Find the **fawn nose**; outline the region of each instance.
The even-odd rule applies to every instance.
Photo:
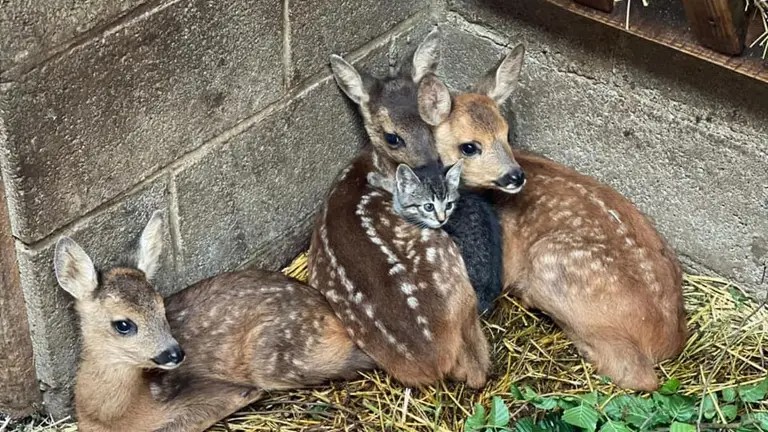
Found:
[[[522,187],[525,183],[526,179],[524,171],[520,167],[512,169],[499,179],[495,182],[502,188],[507,189],[516,189]]]
[[[152,359],[153,362],[159,366],[174,367],[180,364],[184,360],[185,356],[184,352],[179,345],[174,345],[174,346],[164,351]]]

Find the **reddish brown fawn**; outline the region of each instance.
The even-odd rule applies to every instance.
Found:
[[[563,329],[583,355],[620,387],[650,391],[659,387],[653,364],[679,354],[688,338],[681,290],[682,274],[676,255],[646,217],[627,199],[610,187],[560,164],[524,151],[512,151],[508,139],[508,126],[498,108],[514,90],[522,67],[524,50],[520,44],[475,86],[474,92],[456,95],[448,107],[450,114],[434,131],[442,162],[449,164],[464,159],[463,180],[470,187],[496,190],[495,202],[502,225],[504,241],[504,283],[523,303],[546,313]],[[447,99],[449,90],[443,85],[434,85],[430,89],[437,92],[424,99]]]
[[[75,391],[75,405],[80,431],[202,431],[217,421],[256,399],[260,390],[297,388],[318,384],[331,379],[355,377],[358,371],[373,367],[372,361],[355,346],[323,297],[314,289],[277,273],[249,270],[222,274],[195,284],[163,300],[150,283],[159,266],[164,226],[162,213],[156,211],[141,235],[136,267],[118,267],[99,274],[86,253],[69,237],[58,240],[55,255],[55,271],[60,285],[75,298],[82,336],[82,350]]]
[[[371,144],[342,173],[327,197],[324,210],[319,215],[312,237],[309,258],[310,283],[322,291],[359,347],[374,359],[377,364],[404,384],[418,386],[433,383],[444,378],[464,381],[471,387],[483,387],[490,364],[488,347],[477,316],[475,295],[457,247],[442,230],[422,229],[405,221],[393,212],[391,195],[368,186],[367,175],[373,171],[392,178],[398,164],[403,163],[415,168],[433,166],[441,176],[440,164],[431,129],[443,118],[435,117],[436,109],[450,100],[422,100],[422,113],[416,100],[432,93],[428,89],[439,83],[433,74],[438,62],[438,33],[434,31],[425,38],[397,76],[379,79],[362,74],[340,57],[332,56],[331,65],[338,85],[350,99],[358,105]]]

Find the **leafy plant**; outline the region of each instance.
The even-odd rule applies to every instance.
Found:
[[[697,397],[682,393],[680,381],[671,379],[649,397],[638,394],[621,394],[611,395],[594,392],[575,395],[541,395],[527,385],[522,389],[513,384],[510,389],[511,403],[529,405],[535,414],[518,419],[511,419],[509,410],[501,396],[493,396],[487,415],[484,405],[475,404],[474,412],[465,422],[465,432],[487,432],[499,430],[521,432],[579,432],[623,432],[646,431],[694,432],[724,430],[768,432],[768,413],[765,409],[765,400],[768,393],[768,379],[759,383],[730,388]]]

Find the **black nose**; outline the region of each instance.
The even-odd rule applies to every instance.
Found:
[[[158,365],[177,365],[181,363],[185,358],[185,354],[181,347],[176,345],[164,351],[160,354],[152,359],[153,362]]]
[[[525,182],[525,174],[523,170],[519,167],[510,171],[500,178],[497,182],[501,187],[510,187],[508,186],[518,187],[522,186]]]

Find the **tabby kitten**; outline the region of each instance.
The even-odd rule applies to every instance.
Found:
[[[393,195],[393,208],[397,214],[415,225],[437,229],[442,228],[450,235],[458,247],[464,260],[470,281],[477,295],[479,314],[486,314],[492,311],[496,299],[500,296],[502,289],[501,275],[502,261],[501,229],[498,217],[489,199],[479,192],[458,189],[462,167],[460,160],[444,175],[440,172],[426,171],[420,168],[417,173],[405,164],[398,166],[395,178],[391,179],[376,173],[369,173],[368,181],[371,186],[388,191]]]
[[[456,202],[459,198],[458,186],[460,181],[462,167],[461,160],[447,171],[444,176],[440,173],[426,173],[420,177],[410,167],[401,163],[397,168],[394,180],[373,172],[368,174],[368,182],[373,186],[390,192],[393,196],[393,211],[405,220],[419,227],[438,229],[444,225],[454,210]]]

